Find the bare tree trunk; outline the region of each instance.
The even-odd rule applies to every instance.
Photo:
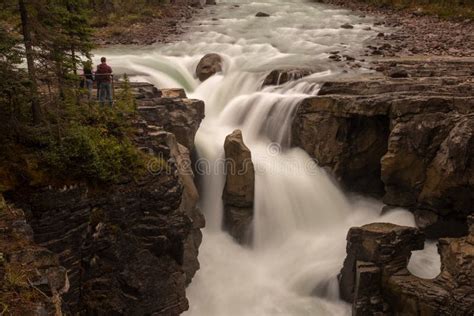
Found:
[[[25,47],[26,56],[28,71],[29,78],[31,82],[30,90],[31,98],[31,105],[32,109],[33,121],[35,124],[39,124],[42,119],[42,115],[38,97],[38,91],[35,65],[34,60],[34,54],[32,44],[30,29],[30,23],[27,10],[26,5],[24,0],[19,0],[19,9],[21,17],[22,30],[23,36],[23,40]]]

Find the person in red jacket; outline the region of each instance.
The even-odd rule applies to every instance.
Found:
[[[106,62],[106,58],[102,56],[101,60],[101,64],[98,65],[95,75],[98,87],[98,92],[99,100],[101,105],[105,105],[106,101],[111,107],[113,105],[112,94],[112,69]]]

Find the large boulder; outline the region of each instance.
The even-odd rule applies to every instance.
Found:
[[[232,134],[228,135],[225,140],[224,146],[226,162],[226,183],[223,191],[224,211],[224,228],[237,240],[242,243],[248,242],[251,237],[251,225],[253,218],[254,188],[255,182],[255,175],[254,166],[251,159],[251,153],[248,147],[244,144],[241,130],[235,130]]]
[[[353,315],[425,315],[429,316],[442,315],[470,315],[474,309],[474,237],[474,216],[470,216],[469,221],[471,226],[470,235],[462,238],[440,239],[438,246],[441,257],[441,273],[432,280],[417,278],[406,269],[412,250],[422,249],[424,237],[419,231],[413,228],[381,223],[370,224],[359,228],[351,228],[348,234],[347,255],[340,277],[341,297],[352,303]]]
[[[197,66],[196,71],[196,75],[200,81],[204,81],[218,72],[222,72],[222,68],[223,60],[220,55],[214,53],[210,53],[205,55],[200,61]]]

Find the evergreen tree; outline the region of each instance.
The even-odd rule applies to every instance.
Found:
[[[36,125],[40,122],[42,116],[41,109],[39,102],[37,84],[35,58],[32,39],[32,31],[31,26],[30,17],[27,6],[25,0],[19,0],[18,4],[21,21],[22,31],[23,37],[23,41],[25,48],[25,52],[30,82],[30,94],[33,120]]]
[[[0,80],[0,116],[5,119],[9,118],[12,121],[17,121],[19,118],[20,107],[26,102],[24,96],[28,94],[27,86],[29,82],[24,71],[17,66],[22,62],[23,55],[23,51],[20,45],[20,39],[13,36],[0,25],[0,76],[3,80]]]

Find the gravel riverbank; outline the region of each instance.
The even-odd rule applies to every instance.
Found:
[[[385,26],[391,29],[391,32],[379,33],[376,41],[367,47],[367,55],[396,56],[414,56],[418,55],[433,56],[443,56],[470,57],[474,56],[474,21],[467,19],[461,21],[447,20],[436,16],[426,15],[420,10],[396,10],[388,8],[381,8],[361,2],[350,0],[318,0],[318,2],[339,6],[359,12],[364,15],[369,14],[377,17],[377,21],[373,27]]]

